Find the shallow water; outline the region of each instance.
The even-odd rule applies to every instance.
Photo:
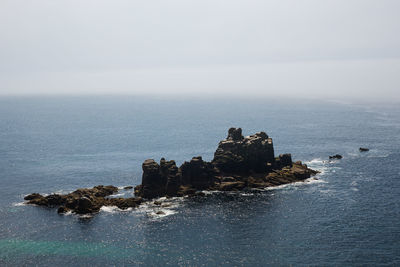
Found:
[[[8,98],[3,97],[0,101],[0,172],[2,184],[0,192],[0,265],[81,266],[104,265],[181,265],[185,266],[240,265],[250,266],[281,265],[336,265],[400,265],[400,110],[399,106],[356,105],[298,100],[236,99],[187,99],[136,97],[55,97]],[[79,187],[89,187],[100,184],[121,186],[140,184],[142,162],[148,158],[159,158],[175,159],[178,164],[200,154],[207,160],[211,159],[219,141],[226,136],[227,129],[232,126],[242,127],[245,135],[264,130],[273,138],[276,154],[290,152],[295,160],[301,160],[321,172],[316,179],[275,188],[236,193],[207,192],[204,198],[176,198],[169,200],[161,207],[148,203],[138,209],[122,211],[114,207],[105,207],[95,216],[58,215],[54,209],[26,206],[21,203],[25,194],[32,193],[68,192]],[[342,160],[329,161],[328,156],[337,153],[344,155]],[[118,195],[130,197],[133,190],[121,190]],[[369,152],[361,153],[357,150],[361,146],[371,148]]]

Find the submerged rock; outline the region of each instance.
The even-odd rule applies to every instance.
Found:
[[[342,155],[338,154],[331,156],[329,156],[329,159],[342,159],[343,158]]]

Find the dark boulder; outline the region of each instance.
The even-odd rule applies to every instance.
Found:
[[[370,150],[367,148],[360,147],[359,150],[361,152],[366,152]]]
[[[77,202],[77,206],[75,210],[77,214],[84,214],[91,213],[99,211],[101,206],[97,206],[92,200],[87,197],[80,197]]]
[[[329,156],[329,159],[342,159],[343,158],[342,155],[338,154],[331,156]]]

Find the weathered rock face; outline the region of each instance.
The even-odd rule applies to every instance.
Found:
[[[291,154],[282,154],[278,156],[280,157],[275,158],[275,163],[273,167],[275,168],[273,169],[282,169],[282,168],[287,166],[291,167],[292,165],[292,161]]]
[[[213,165],[209,162],[202,161],[202,157],[193,157],[191,161],[183,163],[180,168],[182,173],[182,185],[190,185],[196,189],[205,189],[209,187],[214,183],[215,179],[216,171]]]
[[[274,156],[274,152],[272,140],[265,132],[260,132],[250,136],[243,137],[241,128],[231,128],[229,130],[227,139],[221,141],[214,155],[212,162],[217,168],[226,173],[235,173],[264,172],[271,170],[272,166],[275,161]]]
[[[181,174],[179,170],[176,165],[175,161],[166,161],[163,157],[160,161],[160,165],[156,163],[153,159],[149,159],[144,162],[142,166],[143,171],[142,182],[141,186],[136,187],[136,194],[142,197],[147,198],[153,198],[168,195],[172,196],[177,194],[177,190],[178,191],[181,184]]]

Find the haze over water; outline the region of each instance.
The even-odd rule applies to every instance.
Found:
[[[138,265],[224,266],[241,265],[253,266],[270,265],[320,266],[355,265],[370,266],[383,265],[392,266],[400,264],[400,153],[400,110],[398,105],[360,105],[306,100],[215,98],[187,98],[130,96],[48,97],[0,97],[0,219],[0,266],[38,265],[42,266]],[[90,187],[100,184],[122,186],[139,184],[141,180],[141,164],[147,158],[176,160],[178,165],[194,156],[202,155],[204,159],[211,160],[219,141],[226,138],[228,127],[242,127],[245,135],[264,130],[273,138],[276,154],[291,152],[294,160],[301,160],[321,172],[316,180],[260,191],[241,193],[221,193],[208,192],[206,197],[190,199],[171,199],[169,206],[161,208],[148,204],[138,209],[123,212],[111,207],[104,208],[95,216],[57,215],[56,210],[21,205],[24,195],[34,192],[46,193],[71,191],[79,187]],[[341,161],[328,161],[328,156],[337,153],[344,155]],[[361,153],[357,150],[361,145],[370,148],[369,152]],[[132,196],[132,190],[121,190],[122,196]],[[166,215],[155,214],[161,209]]]

